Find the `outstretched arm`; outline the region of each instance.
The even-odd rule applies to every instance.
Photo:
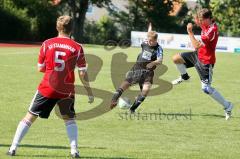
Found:
[[[87,102],[92,103],[94,102],[94,98],[91,87],[90,87],[88,75],[87,71],[83,70],[79,70],[78,73],[79,73],[79,77],[83,85],[87,92],[89,100],[89,101]]]

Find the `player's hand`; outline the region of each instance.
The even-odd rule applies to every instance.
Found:
[[[187,31],[188,33],[192,33],[193,25],[192,23],[188,23],[187,26]]]
[[[88,103],[90,103],[90,104],[94,102],[94,96],[88,96]]]
[[[151,63],[150,63],[146,65],[147,69],[151,69],[154,65]]]

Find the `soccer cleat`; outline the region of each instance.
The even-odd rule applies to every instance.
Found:
[[[230,119],[232,114],[233,105],[230,101],[229,103],[229,105],[226,109],[225,107],[225,119],[228,120]]]
[[[16,151],[14,150],[10,151],[10,149],[6,154],[6,155],[11,156],[15,156],[16,155]]]
[[[130,107],[129,112],[131,114],[135,114],[135,110],[132,110]]]
[[[117,104],[117,101],[113,100],[112,99],[110,106],[111,109],[115,108]]]
[[[122,95],[123,91],[123,89],[122,88],[118,88],[114,94],[113,95],[110,106],[110,109],[112,109],[117,106],[118,100],[121,95]]]
[[[70,157],[75,158],[80,158],[80,153],[78,152],[76,152],[70,155],[72,156]]]
[[[190,78],[186,80],[184,80],[180,75],[180,77],[176,79],[171,82],[174,86],[175,85],[179,84],[183,82],[187,82],[191,79]]]

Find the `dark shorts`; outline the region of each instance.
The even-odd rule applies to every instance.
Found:
[[[197,71],[202,82],[208,84],[210,84],[212,80],[212,75],[213,71],[212,70],[214,66],[214,64],[203,64],[198,58],[197,52],[196,51],[194,52],[185,52],[180,54],[180,56],[184,59],[185,63],[185,66],[188,68],[195,67],[195,68]]]
[[[75,117],[74,102],[74,96],[68,97],[69,98],[57,99],[53,99],[45,97],[38,91],[37,91],[31,103],[29,108],[29,112],[34,115],[38,116],[41,118],[48,118],[55,105],[57,104],[59,108],[59,111],[63,118],[73,118]]]
[[[153,83],[154,71],[152,70],[144,69],[137,65],[134,65],[131,70],[127,72],[126,78],[125,80],[129,82],[132,86],[133,85],[138,83],[140,85],[145,84],[143,83],[148,82],[152,84]]]

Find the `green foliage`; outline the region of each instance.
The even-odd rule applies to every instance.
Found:
[[[190,10],[188,8],[186,3],[184,1],[180,10],[176,16],[176,22],[178,26],[178,27],[175,28],[178,29],[176,32],[181,33],[186,33],[186,25],[190,22],[192,22],[193,17]]]
[[[98,25],[98,27],[100,31],[100,33],[99,33],[102,40],[101,41],[101,42],[105,42],[107,40],[117,40],[117,27],[115,26],[113,21],[109,18],[105,16],[101,18],[97,25]]]
[[[38,1],[34,0],[0,0],[0,20],[1,24],[0,29],[0,40],[28,40],[41,41],[57,35],[55,24],[56,19],[59,15],[68,13],[73,16],[74,22],[74,28],[73,35],[75,39],[80,42],[102,44],[108,39],[119,41],[119,39],[128,39],[132,30],[141,31],[147,31],[149,22],[151,22],[154,30],[161,32],[186,33],[186,24],[192,21],[192,16],[184,2],[182,8],[177,16],[170,16],[169,14],[173,8],[173,3],[180,0],[164,0],[129,0],[129,4],[126,11],[115,10],[111,0],[92,0],[88,1],[74,0],[62,0],[60,4],[56,6],[52,5],[50,0],[42,0]],[[223,35],[234,36],[240,36],[240,12],[239,1],[233,0],[212,0],[210,4],[210,0],[197,0],[201,7],[211,7],[213,11],[214,16],[219,24],[220,33]],[[93,4],[101,8],[102,7],[109,9],[111,18],[104,17],[98,22],[89,22],[85,20],[86,12],[89,4]]]
[[[210,8],[210,0],[197,0],[197,3],[203,8]]]
[[[140,3],[140,8],[142,8],[143,13],[146,18],[146,20],[152,22],[153,26],[153,29],[154,27],[156,31],[163,32],[175,32],[176,26],[175,20],[176,21],[175,17],[170,15],[170,13],[173,9],[173,2],[178,0],[165,1],[167,0],[148,0],[146,1],[142,1],[144,2]]]
[[[196,9],[192,10],[193,9],[188,9],[187,5],[184,1],[182,4],[182,6],[180,10],[176,16],[176,25],[178,26],[174,28],[176,28],[176,32],[178,33],[182,33],[186,34],[187,33],[186,31],[186,27],[188,23],[193,23],[194,25],[193,15],[196,14]],[[196,34],[200,34],[201,32],[201,31],[200,27],[194,26],[194,33]]]
[[[101,8],[102,7],[108,7],[112,0],[90,0],[88,1],[92,4],[94,4]]]
[[[73,18],[74,23],[73,35],[74,39],[79,42],[84,42],[84,37],[87,37],[84,34],[84,28],[86,16],[87,9],[88,11],[89,4],[93,4],[100,8],[104,7],[108,7],[111,3],[111,0],[62,0],[61,4],[62,11],[69,13]]]
[[[31,30],[30,23],[31,25],[31,20],[27,18],[27,10],[25,9],[18,9],[11,0],[2,0],[0,4],[0,24],[1,22],[0,29],[0,40],[12,40],[10,41],[19,40],[29,40],[31,36]]]
[[[133,29],[133,20],[134,16],[130,10],[129,11],[129,13],[128,13],[124,11],[114,12],[116,11],[111,11],[110,14],[113,18],[113,21],[120,26],[118,30],[119,30],[119,33],[122,39],[126,39],[130,38],[131,31],[134,30],[144,30],[142,29],[137,28]],[[136,25],[136,27],[142,27],[141,23],[138,24],[140,25]],[[131,7],[130,5],[128,9],[130,9],[131,9],[132,5]],[[146,26],[144,26],[144,29],[146,29]],[[140,21],[141,20],[137,21],[140,22]]]
[[[1,0],[0,5],[1,29],[0,33],[1,37],[1,40],[28,40],[41,41],[53,36],[56,36],[56,32],[55,25],[57,14],[57,8],[51,4],[48,0],[34,1],[36,0]]]
[[[44,40],[47,38],[52,37],[57,35],[56,28],[55,30],[56,19],[58,16],[57,7],[52,5],[49,1],[50,0],[43,0],[39,1],[31,0],[12,0],[19,9],[23,9],[27,10],[27,15],[31,20],[31,26],[32,32],[34,37],[33,38],[37,40]]]
[[[211,5],[211,6],[213,10],[213,14],[217,21],[219,25],[219,29],[221,34],[223,35],[232,36],[240,36],[240,2],[237,0],[212,0]]]
[[[118,29],[117,27],[111,19],[105,16],[98,21],[100,22],[86,21],[84,29],[84,42],[86,43],[103,44],[108,40],[111,40],[118,41]]]
[[[145,1],[139,0],[129,0],[129,6],[127,7],[128,11],[117,11],[111,10],[111,14],[114,19],[114,21],[120,25],[121,34],[123,38],[127,38],[126,37],[130,38],[130,33],[132,30],[141,31],[147,31],[149,22],[151,22],[153,26],[153,29],[160,32],[177,32],[179,31],[179,27],[176,23],[176,17],[172,16],[169,15],[173,8],[173,2],[178,1],[176,0],[172,1],[158,0],[149,0]]]

